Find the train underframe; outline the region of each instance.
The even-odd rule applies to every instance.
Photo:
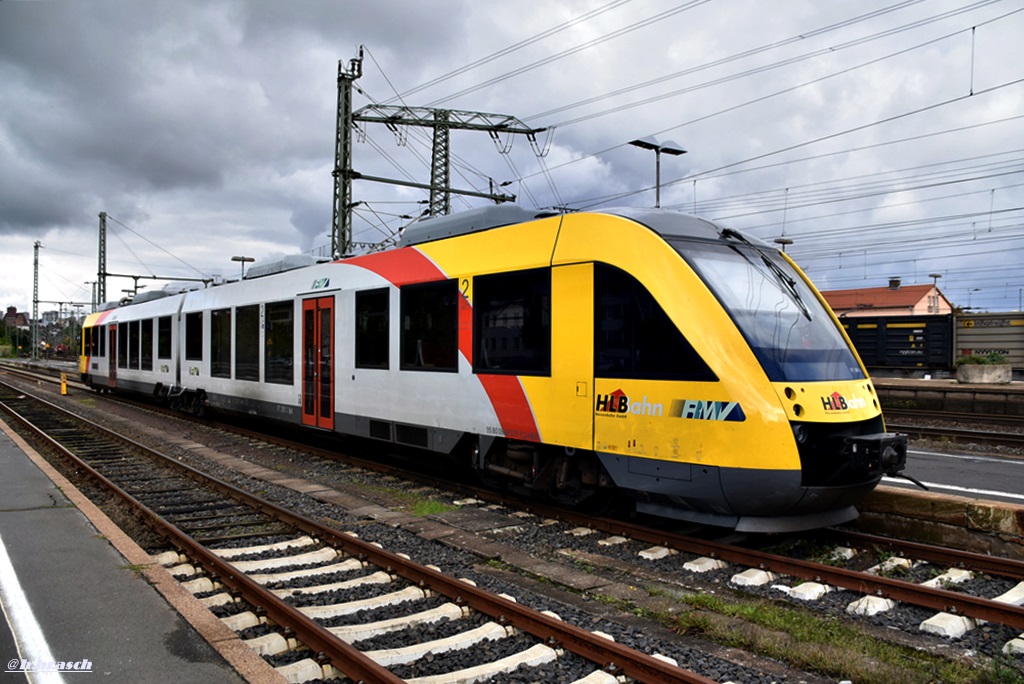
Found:
[[[840,424],[812,426],[810,441],[800,445],[801,468],[788,470],[730,468],[591,451],[372,419],[337,413],[336,432],[446,454],[473,470],[484,483],[522,495],[549,499],[567,505],[601,510],[629,498],[638,513],[752,532],[791,532],[838,524],[857,518],[857,506],[885,475],[902,471],[906,457],[906,436],[870,431],[882,425],[880,419],[858,427]],[[290,421],[280,407],[215,395],[196,389],[118,382],[117,390],[153,396],[184,412],[200,416],[211,410]],[[82,380],[98,391],[115,389],[85,374]],[[296,409],[290,422],[298,422]]]
[[[906,436],[887,433],[864,434],[832,434],[813,449],[802,448],[802,468],[793,470],[727,468],[495,439],[473,440],[470,463],[487,483],[502,485],[522,494],[540,495],[571,505],[601,506],[611,497],[630,496],[638,513],[702,524],[727,527],[746,532],[793,532],[849,522],[859,515],[857,506],[886,474],[895,474],[904,468],[906,456]],[[832,462],[832,468],[821,464],[825,461]]]
[[[613,481],[592,452],[571,448],[501,439],[470,437],[470,465],[483,481],[492,485],[503,486],[523,494],[542,495],[566,505],[577,506],[592,500],[599,492],[610,493],[614,487]]]

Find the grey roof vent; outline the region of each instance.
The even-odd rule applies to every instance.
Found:
[[[132,298],[131,303],[136,304],[151,301],[169,296],[169,293],[163,290],[146,290],[148,291],[138,293]]]
[[[257,263],[249,268],[244,276],[246,280],[284,272],[317,264],[320,260],[310,255],[304,254],[294,254],[285,256],[278,260],[264,263]]]
[[[407,246],[471,233],[514,224],[522,223],[557,214],[535,210],[528,210],[513,204],[500,204],[487,206],[453,214],[420,219],[406,227],[401,236],[399,246]]]

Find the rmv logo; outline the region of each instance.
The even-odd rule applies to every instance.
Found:
[[[648,402],[646,394],[642,401],[630,402],[629,397],[620,389],[610,394],[602,395],[597,395],[595,410],[600,413],[662,416],[664,408],[662,404]]]
[[[677,400],[672,401],[670,416],[688,419],[720,421],[730,421],[741,422],[745,420],[745,414],[738,402],[711,401],[699,400]]]

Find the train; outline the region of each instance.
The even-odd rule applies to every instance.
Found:
[[[936,377],[953,375],[956,361],[961,357],[997,355],[1010,365],[1015,379],[1024,379],[1024,312],[974,312],[958,311],[950,314],[840,317],[843,326],[868,369],[874,376],[919,377],[930,375]]]
[[[704,219],[669,210],[628,208],[576,213],[539,212],[506,203],[413,222],[392,249],[333,260],[293,259],[251,268],[242,278],[207,288],[147,292],[87,317],[83,328],[80,377],[94,389],[150,394],[188,412],[224,411],[368,439],[452,462],[509,491],[584,506],[622,498],[640,514],[752,532],[798,531],[847,522],[858,516],[857,506],[885,475],[898,476],[906,465],[906,436],[886,431],[876,391],[853,346],[818,291],[789,257],[767,243]]]

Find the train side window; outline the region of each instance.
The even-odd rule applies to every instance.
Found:
[[[266,307],[265,347],[265,382],[270,383],[292,385],[294,381],[293,363],[294,355],[294,304],[291,300],[286,302],[268,303]]]
[[[157,359],[171,359],[172,355],[172,318],[169,316],[164,316],[157,319]]]
[[[185,356],[186,360],[202,361],[203,333],[203,312],[197,312],[187,313],[185,319]]]
[[[140,363],[141,370],[151,371],[153,368],[153,318],[141,320],[141,329],[140,340],[141,344]]]
[[[543,268],[531,270],[474,277],[473,294],[474,318],[474,373],[501,373],[550,376],[551,342],[551,269]]]
[[[355,292],[355,367],[364,368],[385,369],[389,368],[389,289],[382,289]]]
[[[220,309],[211,311],[211,362],[210,371],[212,377],[231,378],[231,309]]]
[[[259,305],[251,305],[236,308],[235,313],[235,378],[239,380],[259,381]]]
[[[594,269],[595,277],[595,376],[606,378],[651,379],[701,381],[717,381],[716,376],[689,343],[647,289],[632,276],[617,268],[596,262]]]
[[[98,341],[97,350],[98,350],[97,355],[101,357],[106,357],[106,344],[107,330],[106,326],[101,325],[96,328],[94,328],[96,340]]]
[[[456,279],[405,286],[401,288],[401,314],[402,318],[401,343],[401,369],[455,372],[458,368],[458,299],[460,295]]]
[[[137,320],[129,322],[128,356],[129,354],[128,364],[130,369],[139,369],[140,333],[140,321]]]
[[[117,339],[117,364],[118,368],[128,368],[128,360],[129,343],[128,322],[122,322],[118,324]]]

